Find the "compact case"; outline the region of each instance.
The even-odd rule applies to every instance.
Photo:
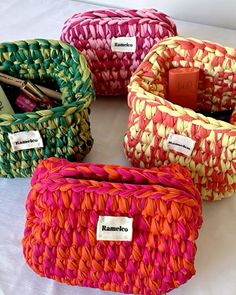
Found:
[[[106,165],[87,163],[73,163],[63,159],[50,158],[41,161],[35,171],[31,181],[31,189],[26,200],[26,221],[23,242],[23,252],[27,263],[38,274],[45,277],[69,284],[127,293],[142,294],[164,294],[184,283],[195,273],[194,262],[196,247],[195,241],[202,222],[201,211],[201,198],[186,169],[177,164],[166,165],[152,170],[113,165]]]
[[[79,53],[75,47],[61,41],[53,40],[36,39],[31,40],[3,43],[0,44],[0,72],[25,80],[38,81],[38,83],[53,83],[62,95],[62,100],[58,106],[46,109],[30,112],[0,115],[0,176],[7,177],[15,177],[30,176],[34,168],[40,159],[46,158],[52,156],[66,158],[72,160],[80,160],[90,151],[93,141],[90,131],[90,123],[89,119],[90,105],[94,98],[94,94],[90,72],[86,61],[83,55]]]
[[[128,128],[124,142],[125,152],[130,162],[135,166],[148,167],[158,166],[164,163],[177,162],[190,170],[194,181],[201,193],[203,198],[209,200],[217,200],[232,195],[236,190],[236,132],[235,119],[233,113],[230,120],[232,124],[201,114],[201,112],[215,113],[223,111],[234,110],[236,102],[235,70],[236,60],[236,50],[208,41],[203,41],[189,38],[171,37],[153,47],[132,77],[129,87],[128,103],[130,108]],[[198,87],[198,93],[197,106],[199,113],[191,109],[172,103],[167,99],[168,79],[168,69],[179,68],[200,68],[200,73]]]
[[[127,93],[127,87],[131,75],[154,44],[166,37],[176,35],[177,33],[175,23],[165,14],[154,9],[130,10],[110,10],[98,10],[78,13],[69,18],[64,24],[61,35],[61,39],[77,47],[85,56],[90,66],[93,76],[94,84],[96,93],[102,95],[118,95]]]

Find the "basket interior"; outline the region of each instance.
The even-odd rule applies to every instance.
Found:
[[[236,101],[236,73],[234,70],[236,63],[236,57],[230,56],[222,46],[212,45],[216,48],[207,51],[206,48],[195,42],[188,41],[176,41],[168,46],[164,45],[159,47],[155,46],[151,52],[146,58],[142,65],[141,64],[136,73],[139,78],[141,87],[147,91],[157,96],[168,99],[168,73],[169,69],[179,67],[184,68],[199,68],[200,70],[198,88],[197,109],[202,112],[218,112],[235,109]]]
[[[60,41],[53,40],[35,39],[36,40],[31,40],[0,44],[0,72],[18,78],[25,80],[29,80],[35,83],[51,89],[58,90],[62,95],[62,101],[58,104],[68,104],[76,101],[93,93],[92,83],[90,75],[90,70],[88,69],[86,61],[82,55],[72,46]]]

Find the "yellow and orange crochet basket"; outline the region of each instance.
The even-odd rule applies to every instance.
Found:
[[[190,38],[170,37],[155,45],[145,58],[132,77],[129,86],[128,104],[131,109],[129,117],[128,129],[124,141],[125,152],[129,160],[134,166],[147,167],[159,166],[164,163],[177,162],[186,167],[190,170],[194,181],[202,195],[203,199],[212,200],[218,200],[231,195],[236,191],[236,124],[232,124],[203,115],[201,112],[218,112],[228,110],[234,110],[236,102],[236,50],[215,43]],[[176,67],[199,67],[200,71],[197,106],[201,113],[182,107],[167,100],[168,70]],[[194,142],[192,151],[187,155],[172,149],[168,144],[170,136],[178,135],[185,141]],[[231,122],[235,121],[232,114]]]

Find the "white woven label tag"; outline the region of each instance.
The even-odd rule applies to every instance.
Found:
[[[132,239],[133,230],[132,226],[133,222],[133,218],[126,217],[108,216],[99,216],[98,222],[97,225],[97,240],[118,241],[131,241]]]
[[[185,155],[189,156],[191,155],[196,142],[192,139],[186,136],[174,134],[169,134],[167,141],[167,148],[181,153]]]
[[[43,147],[43,142],[40,134],[38,130],[34,130],[36,131],[25,131],[14,133],[13,134],[9,133],[8,135],[11,145],[13,151],[16,151],[30,149]]]
[[[133,37],[113,37],[111,43],[111,50],[114,52],[135,52],[136,50],[136,38],[135,36]]]

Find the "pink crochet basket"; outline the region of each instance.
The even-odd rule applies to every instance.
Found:
[[[88,163],[72,163],[62,159],[50,158],[42,161],[36,169],[31,182],[32,186],[27,199],[26,206],[27,214],[23,242],[23,253],[28,264],[39,275],[69,284],[127,293],[151,295],[164,294],[186,282],[195,273],[194,262],[196,247],[195,241],[198,236],[198,231],[202,223],[200,194],[194,185],[187,170],[176,163],[152,169],[153,170],[112,165],[103,165]]]
[[[174,22],[165,14],[154,9],[130,10],[111,10],[100,10],[78,13],[69,18],[65,23],[61,35],[61,40],[68,42],[78,48],[86,57],[93,75],[94,84],[96,93],[102,95],[118,95],[127,93],[127,87],[131,75],[154,44],[166,37],[177,35],[176,26]]]

